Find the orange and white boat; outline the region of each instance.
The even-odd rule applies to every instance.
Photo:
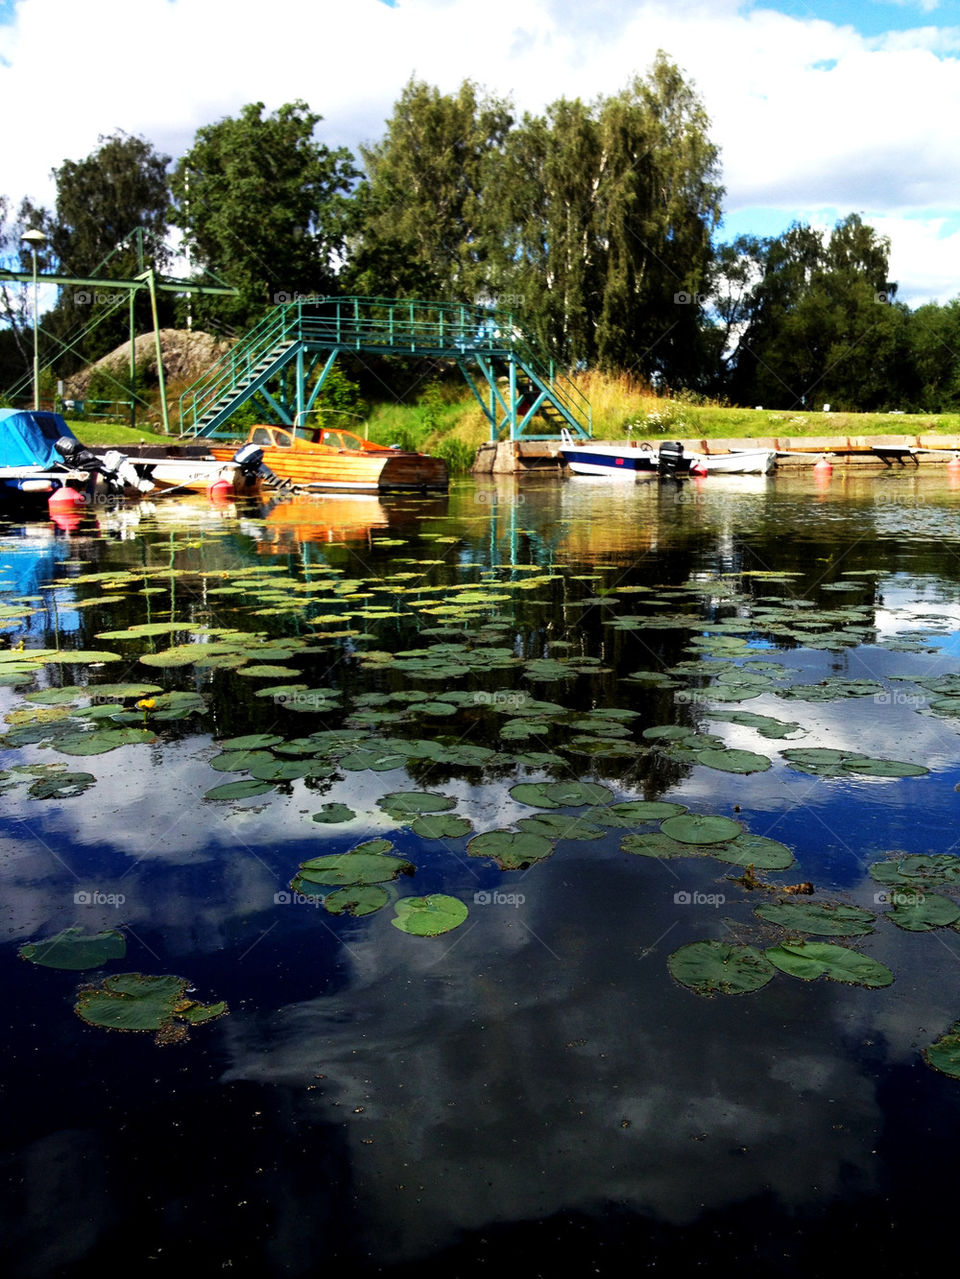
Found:
[[[433,456],[372,443],[347,431],[313,426],[282,427],[269,425],[251,427],[246,444],[263,450],[263,465],[277,477],[301,488],[318,491],[335,490],[379,492],[391,490],[447,490],[449,483],[446,466],[442,459]],[[235,444],[210,448],[211,457],[221,462],[230,462],[238,452]]]

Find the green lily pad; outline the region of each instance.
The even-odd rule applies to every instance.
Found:
[[[309,887],[304,889],[301,885],[317,885],[333,887],[366,885],[389,882],[402,874],[412,875],[416,867],[405,859],[386,855],[386,850],[393,846],[387,840],[371,840],[343,854],[329,855],[311,859],[301,864],[292,886],[294,890],[309,895],[313,890]]]
[[[659,822],[669,817],[681,815],[687,811],[684,805],[667,801],[632,800],[606,806],[591,807],[582,814],[583,818],[610,829],[628,829],[646,822]]]
[[[75,1011],[88,1024],[104,1028],[128,1031],[155,1031],[158,1044],[186,1039],[186,1025],[198,1025],[224,1015],[229,1011],[225,1002],[203,1005],[186,997],[188,980],[173,976],[147,976],[137,973],[126,973],[105,978],[100,986],[83,987],[78,993]]]
[[[662,832],[670,838],[684,844],[705,845],[724,843],[732,840],[742,834],[742,828],[740,824],[726,817],[688,813],[666,819],[661,826]]]
[[[442,894],[435,894],[422,897],[403,897],[395,905],[396,916],[390,922],[399,930],[417,936],[436,936],[450,931],[461,925],[468,916],[468,908],[464,903],[453,897]]]
[[[147,729],[130,727],[123,727],[114,729],[98,728],[93,732],[69,734],[59,737],[54,743],[54,748],[61,753],[77,756],[86,756],[105,753],[123,746],[134,744],[154,744],[157,740],[156,736]]]
[[[768,837],[744,833],[735,838],[720,845],[711,845],[705,851],[717,860],[742,867],[753,865],[755,869],[772,870],[786,869],[794,863],[795,859],[791,850],[785,845]]]
[[[575,781],[554,783],[520,783],[510,788],[510,795],[518,802],[535,807],[547,808],[574,807],[603,804],[612,797],[612,792],[602,784]]]
[[[672,976],[683,985],[700,995],[709,997],[718,994],[732,995],[750,993],[763,987],[774,977],[775,969],[760,950],[750,946],[733,945],[715,940],[693,942],[680,948],[668,957],[667,964]]]
[[[885,759],[877,759],[861,756],[850,756],[843,760],[842,767],[845,771],[860,773],[868,776],[894,778],[914,777],[927,774],[931,771],[927,767],[917,764],[901,761]]]
[[[28,789],[28,795],[35,799],[62,799],[80,796],[96,782],[96,778],[87,772],[72,773],[66,772],[36,779]]]
[[[894,981],[893,973],[879,961],[843,946],[824,942],[788,942],[766,949],[765,956],[773,965],[789,975],[805,980],[814,980],[822,976],[834,981],[876,988],[888,986]]]
[[[389,900],[389,894],[377,884],[363,886],[357,885],[341,888],[324,896],[322,905],[330,914],[347,914],[357,917],[371,914],[382,908]]]
[[[706,855],[707,850],[706,846],[700,846],[679,842],[660,832],[639,834],[626,834],[621,841],[620,848],[623,852],[660,859],[671,859],[677,857],[700,857]]]
[[[50,968],[75,971],[100,967],[111,960],[124,958],[126,951],[126,942],[123,933],[113,930],[90,935],[86,934],[79,927],[69,927],[51,938],[22,945],[18,955],[32,963]]]
[[[399,820],[406,816],[445,812],[455,807],[457,800],[437,793],[414,791],[391,792],[377,800],[378,806]]]
[[[467,846],[468,855],[478,857],[490,857],[504,870],[524,869],[532,863],[549,857],[555,851],[552,840],[542,835],[500,829],[486,832],[472,837]]]
[[[928,1065],[942,1073],[954,1078],[960,1079],[960,1022],[957,1022],[946,1034],[923,1050],[923,1056]]]
[[[274,763],[274,756],[267,751],[241,749],[225,751],[213,757],[208,762],[210,767],[216,771],[231,772],[247,771],[256,761]]]
[[[421,815],[412,822],[410,828],[413,833],[424,839],[456,839],[472,833],[473,825],[469,819],[445,813]]]
[[[319,823],[328,824],[339,824],[354,820],[357,814],[347,806],[341,803],[332,802],[323,804],[320,810],[312,815],[312,820]]]
[[[901,856],[875,863],[869,867],[869,873],[874,880],[882,884],[915,888],[941,884],[960,884],[960,857],[950,854],[906,854]]]
[[[731,773],[746,774],[765,771],[771,768],[771,761],[765,756],[744,749],[704,749],[696,752],[697,762],[714,769]]]
[[[258,750],[265,750],[281,744],[284,740],[281,736],[267,733],[257,733],[237,737],[221,741],[218,744],[222,752]]]
[[[847,936],[864,935],[872,932],[876,917],[869,911],[842,903],[783,902],[779,903],[764,903],[756,907],[754,913],[762,919],[785,928],[794,933]]]
[[[54,664],[68,664],[72,663],[85,664],[93,664],[108,663],[123,660],[120,654],[102,650],[66,650],[61,652],[49,653],[43,659],[45,663]]]
[[[908,931],[930,931],[936,928],[955,924],[960,917],[960,907],[950,899],[934,894],[915,892],[909,893],[898,892],[891,894],[893,901],[892,909],[888,913],[888,918],[899,927]]]
[[[220,785],[211,789],[204,794],[203,799],[216,801],[237,800],[257,796],[272,791],[275,786],[269,781],[252,779],[248,779]]]

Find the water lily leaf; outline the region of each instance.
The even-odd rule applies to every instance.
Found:
[[[606,787],[598,783],[572,781],[553,783],[520,783],[510,788],[510,796],[522,804],[543,808],[576,807],[586,805],[600,805],[612,798],[613,793]]]
[[[764,836],[743,833],[735,839],[720,845],[712,845],[705,850],[709,855],[722,862],[744,867],[752,865],[757,869],[770,870],[779,870],[786,869],[794,864],[795,858],[790,849],[780,842]]]
[[[345,853],[314,858],[302,863],[292,885],[295,891],[311,894],[311,887],[304,888],[300,885],[317,885],[334,887],[364,885],[389,882],[401,874],[413,874],[415,869],[412,863],[404,859],[387,855],[381,846],[392,847],[388,841],[374,840],[360,845]]]
[[[706,749],[695,752],[698,762],[716,770],[741,774],[755,773],[765,771],[771,768],[771,760],[767,757],[744,749]]]
[[[864,935],[872,932],[876,917],[870,912],[861,908],[835,902],[782,902],[778,903],[764,903],[756,907],[754,913],[762,919],[788,929],[792,933],[807,933],[815,935],[832,935],[845,936]]]
[[[946,1034],[923,1050],[923,1056],[929,1066],[953,1078],[960,1078],[960,1022],[957,1022]]]
[[[620,848],[622,852],[662,859],[670,859],[676,857],[700,857],[706,855],[708,847],[679,842],[660,832],[625,835],[621,841]]]
[[[763,987],[774,977],[775,969],[760,951],[753,947],[733,945],[715,940],[692,942],[672,953],[667,960],[668,969],[676,980],[699,995],[710,997],[717,994],[732,995],[750,993]]]
[[[666,819],[661,826],[661,831],[670,838],[684,844],[705,845],[724,843],[734,839],[743,833],[740,824],[726,817],[687,813]]]
[[[500,829],[486,832],[473,837],[467,845],[467,853],[471,856],[492,858],[503,870],[524,869],[532,863],[550,856],[554,850],[554,843],[548,838],[541,835]]]
[[[442,894],[434,894],[422,897],[403,897],[395,905],[395,916],[390,922],[399,930],[417,936],[436,936],[450,931],[461,925],[468,916],[468,908],[464,903],[455,898]]]
[[[895,760],[877,759],[861,756],[849,756],[843,760],[842,766],[845,771],[860,773],[869,776],[895,778],[921,776],[931,772],[927,767],[917,764]]]
[[[25,700],[33,704],[48,705],[62,705],[71,704],[91,695],[91,690],[86,687],[73,685],[60,688],[42,689],[25,694]],[[147,688],[154,688],[148,684]]]
[[[50,968],[75,971],[100,967],[111,960],[124,958],[126,951],[126,941],[123,933],[115,930],[110,930],[95,934],[85,934],[81,928],[71,926],[51,938],[21,946],[18,955],[32,963]]]
[[[35,799],[60,799],[76,797],[82,794],[96,782],[95,776],[85,772],[64,772],[36,779],[28,789],[28,795]]]
[[[229,1011],[225,1002],[202,1005],[186,997],[189,981],[175,976],[146,976],[136,972],[109,976],[98,986],[83,987],[78,993],[75,1011],[88,1024],[104,1028],[128,1031],[155,1031],[159,1042],[169,1042],[185,1038],[186,1025],[196,1025],[224,1015]],[[186,1023],[178,1029],[177,1022]]]
[[[258,759],[248,764],[247,770],[253,778],[272,783],[297,780],[307,777],[328,777],[334,771],[330,765],[322,761],[312,759],[300,760],[288,759],[280,760],[271,756],[268,760]]]
[[[258,750],[265,750],[283,743],[284,739],[276,735],[265,733],[259,733],[240,736],[220,741],[218,744],[223,752]]]
[[[203,799],[216,801],[225,800],[237,800],[257,796],[272,791],[274,787],[273,783],[263,780],[249,779],[223,784],[211,789],[204,794]]]
[[[763,953],[773,965],[789,975],[806,980],[814,980],[822,976],[834,981],[876,988],[888,986],[894,981],[893,973],[879,961],[848,948],[831,943],[806,941],[802,942],[784,942],[779,946],[769,948]]]
[[[357,885],[342,888],[324,896],[322,905],[330,914],[347,914],[357,917],[371,914],[382,908],[390,900],[387,891],[375,884]]]
[[[319,823],[328,824],[339,824],[354,820],[357,814],[349,807],[341,803],[332,802],[323,804],[320,810],[312,815],[312,820]]]
[[[362,749],[342,755],[339,760],[340,766],[347,771],[363,771],[368,770],[376,772],[392,771],[402,767],[406,762],[407,756],[389,752],[366,749]]]
[[[473,829],[473,824],[469,819],[444,813],[423,815],[412,821],[410,829],[419,837],[427,839],[453,839],[460,838],[470,833]]]
[[[277,678],[287,676],[298,676],[301,672],[287,667],[273,664],[262,663],[254,665],[250,663],[236,673],[244,677],[264,677]]]
[[[587,819],[612,829],[624,829],[646,822],[659,822],[669,817],[681,815],[687,811],[685,805],[667,801],[631,800],[607,806],[592,807],[582,815]]]
[[[102,650],[68,650],[54,653],[48,653],[43,661],[50,664],[67,664],[71,663],[90,664],[108,663],[123,660],[120,654]]]
[[[551,840],[562,839],[581,841],[595,840],[603,837],[605,833],[603,828],[592,823],[585,814],[571,815],[548,812],[519,819],[516,825],[520,831],[544,836]]]
[[[960,917],[960,906],[948,898],[933,894],[918,892],[909,893],[899,892],[891,895],[894,903],[887,917],[900,928],[909,931],[928,931],[955,923]]]
[[[268,751],[241,749],[224,751],[208,761],[210,767],[217,771],[232,772],[247,771],[255,762],[274,763],[274,757]]]
[[[147,729],[130,727],[122,727],[114,729],[98,728],[92,732],[70,734],[59,737],[53,744],[55,749],[62,753],[77,756],[86,756],[105,753],[126,745],[137,744],[154,744],[157,740],[156,736]]]
[[[869,873],[873,879],[880,883],[893,886],[922,887],[931,885],[960,883],[960,857],[950,854],[907,854],[875,863],[869,867]]]
[[[447,811],[455,807],[456,800],[438,793],[414,791],[401,791],[386,794],[377,800],[378,805],[392,816],[400,819],[410,814],[438,813]]]

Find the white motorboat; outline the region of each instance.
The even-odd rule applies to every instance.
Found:
[[[720,453],[690,454],[695,470],[711,475],[767,475],[775,470],[777,462],[777,454],[775,450],[761,449],[748,449]]]

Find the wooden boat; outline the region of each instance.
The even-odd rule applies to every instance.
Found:
[[[442,460],[429,455],[371,443],[347,431],[313,426],[284,427],[259,425],[251,429],[246,443],[263,450],[263,464],[280,479],[310,490],[344,490],[365,491],[447,489],[449,484],[446,466]],[[237,452],[236,445],[212,447],[211,454],[218,461],[229,462]]]
[[[731,451],[722,453],[712,453],[691,455],[695,465],[699,462],[699,469],[710,475],[764,475],[772,473],[777,465],[777,451],[757,448]]]

